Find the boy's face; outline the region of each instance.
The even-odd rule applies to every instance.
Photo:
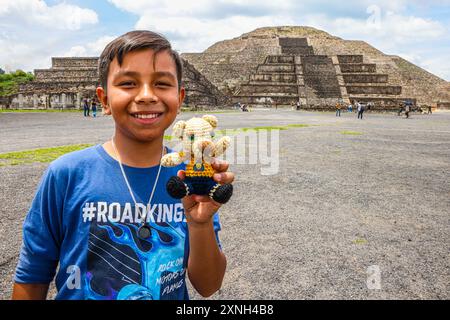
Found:
[[[142,142],[148,142],[163,136],[164,132],[173,122],[184,98],[184,88],[178,89],[178,82],[175,62],[168,51],[162,51],[156,54],[151,48],[127,53],[124,57],[122,65],[120,67],[116,58],[110,63],[107,81],[107,95],[102,88],[97,88],[97,94],[105,109],[105,114],[112,114],[116,127],[116,134],[124,135],[128,138]]]

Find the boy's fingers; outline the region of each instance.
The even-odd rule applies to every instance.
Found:
[[[177,172],[177,176],[181,179],[183,180],[185,179],[185,175],[186,175],[184,170],[180,170]]]
[[[235,177],[234,173],[230,172],[222,172],[220,173],[215,173],[213,177],[215,181],[220,183],[223,184],[229,184],[233,182]]]
[[[227,161],[223,161],[221,160],[215,159],[211,164],[213,168],[216,172],[223,172],[227,171],[229,167],[229,163]]]
[[[197,202],[207,202],[211,200],[208,196],[204,195],[194,195],[194,200]]]
[[[191,196],[185,196],[185,197],[181,199],[184,207],[185,211],[189,213],[191,210],[192,209],[197,205],[197,201],[195,201],[194,197],[196,196],[192,195],[189,195]]]

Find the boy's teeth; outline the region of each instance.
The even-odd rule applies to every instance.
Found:
[[[134,117],[144,119],[154,118],[158,117],[159,114],[134,114]]]

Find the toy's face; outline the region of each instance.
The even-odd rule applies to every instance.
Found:
[[[183,133],[183,148],[185,152],[191,152],[196,147],[204,149],[200,145],[204,142],[211,141],[214,136],[214,129],[211,124],[201,118],[192,118],[186,122],[186,126]]]

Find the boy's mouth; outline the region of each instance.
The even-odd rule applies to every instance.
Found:
[[[138,124],[143,125],[151,125],[159,121],[159,120],[163,114],[163,112],[149,111],[145,111],[147,112],[134,112],[129,114],[135,119],[135,120]]]
[[[130,115],[134,116],[133,117],[141,119],[151,119],[159,117],[162,113],[135,113]]]

